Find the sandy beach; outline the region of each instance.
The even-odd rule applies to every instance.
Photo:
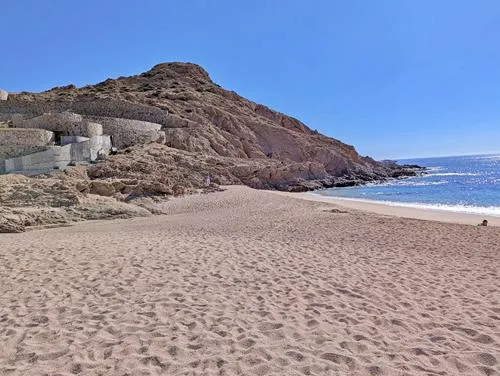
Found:
[[[163,204],[167,215],[127,220],[89,222],[63,228],[0,235],[0,375],[399,375],[500,375],[500,229],[414,219],[356,210],[328,203],[234,186],[222,192],[177,198]]]
[[[324,196],[309,192],[299,193],[293,193],[274,191],[268,191],[275,194],[283,196],[296,198],[304,200],[313,201],[337,205],[347,209],[351,209],[379,214],[399,217],[441,222],[453,223],[471,225],[477,225],[486,219],[489,226],[500,226],[500,216],[484,215],[469,213],[463,213],[437,209],[424,209],[413,207],[400,206],[397,204],[388,204],[380,202],[358,200]]]

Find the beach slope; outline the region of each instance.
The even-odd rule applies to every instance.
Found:
[[[494,226],[484,228],[386,216],[341,208],[327,203],[302,200],[236,186],[223,192],[172,199],[162,207],[168,215],[112,221],[89,222],[62,229],[52,229],[0,236],[0,375],[13,375],[320,375],[497,375],[500,364],[500,230]]]

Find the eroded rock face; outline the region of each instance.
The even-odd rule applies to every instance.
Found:
[[[181,150],[154,143],[132,147],[110,158],[104,163],[92,166],[88,171],[89,177],[94,180],[112,181],[115,188],[115,196],[126,201],[130,197],[179,194],[204,187],[206,176],[210,175],[212,182],[219,185],[243,184],[257,189],[274,189],[290,191],[304,191],[336,186],[349,186],[381,178],[376,175],[365,175],[362,180],[354,175],[335,177],[326,172],[324,164],[316,162],[290,162],[285,163],[279,160],[270,158],[239,158],[219,156]]]

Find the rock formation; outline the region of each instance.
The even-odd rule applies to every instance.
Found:
[[[2,89],[0,89],[0,101],[6,101],[8,98],[8,92]]]
[[[86,194],[79,191],[86,189],[91,183],[86,180],[86,174],[82,172],[75,174],[76,169],[73,174],[63,173],[55,176],[38,179],[17,175],[0,175],[0,232],[23,232],[28,227],[54,225],[60,226],[65,224],[83,220],[113,218],[126,218],[151,215],[150,211],[137,205],[120,202],[112,198]]]
[[[106,161],[89,167],[84,178],[71,185],[78,195],[96,194],[120,201],[130,202],[139,198],[180,194],[203,188],[208,174],[214,184],[244,184],[257,188],[301,191],[336,186],[345,186],[415,175],[415,168],[405,167],[390,163],[381,163],[359,155],[353,147],[314,131],[298,120],[248,100],[215,84],[203,68],[191,63],[168,63],[157,65],[147,72],[136,76],[110,79],[98,84],[77,88],[73,85],[57,87],[42,93],[11,94],[6,101],[0,101],[0,121],[37,128],[38,123],[58,127],[70,124],[101,124],[105,133],[111,135],[115,144],[120,149],[118,154],[108,157]],[[37,180],[37,184],[50,184],[50,178]]]
[[[369,158],[361,157],[352,146],[313,131],[300,121],[245,99],[234,92],[225,90],[211,81],[207,72],[198,65],[187,63],[167,63],[157,65],[147,72],[136,76],[113,79],[78,89],[74,86],[58,87],[39,94],[28,93],[12,94],[7,102],[0,104],[0,113],[21,114],[25,116],[40,116],[48,112],[71,111],[86,118],[95,119],[104,126],[104,131],[123,141],[121,147],[153,141],[163,143],[169,147],[197,154],[240,159],[242,163],[255,165],[254,177],[247,176],[245,171],[238,178],[256,187],[295,190],[303,190],[329,186],[353,184],[413,174],[410,170],[391,165],[379,163]],[[155,132],[161,129],[162,133],[146,138],[140,138],[136,131]],[[136,125],[133,131],[124,124],[122,133],[116,128],[120,126],[119,119]],[[106,129],[107,125],[113,128],[112,132]],[[275,171],[268,174],[266,168]]]

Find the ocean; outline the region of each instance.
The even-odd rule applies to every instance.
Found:
[[[403,164],[416,164],[428,168],[427,173],[421,176],[375,184],[355,187],[326,189],[314,192],[316,194],[349,200],[376,202],[381,202],[391,205],[451,211],[455,212],[481,214],[495,216],[500,216],[500,154],[490,155],[462,156],[398,160],[397,162]]]

